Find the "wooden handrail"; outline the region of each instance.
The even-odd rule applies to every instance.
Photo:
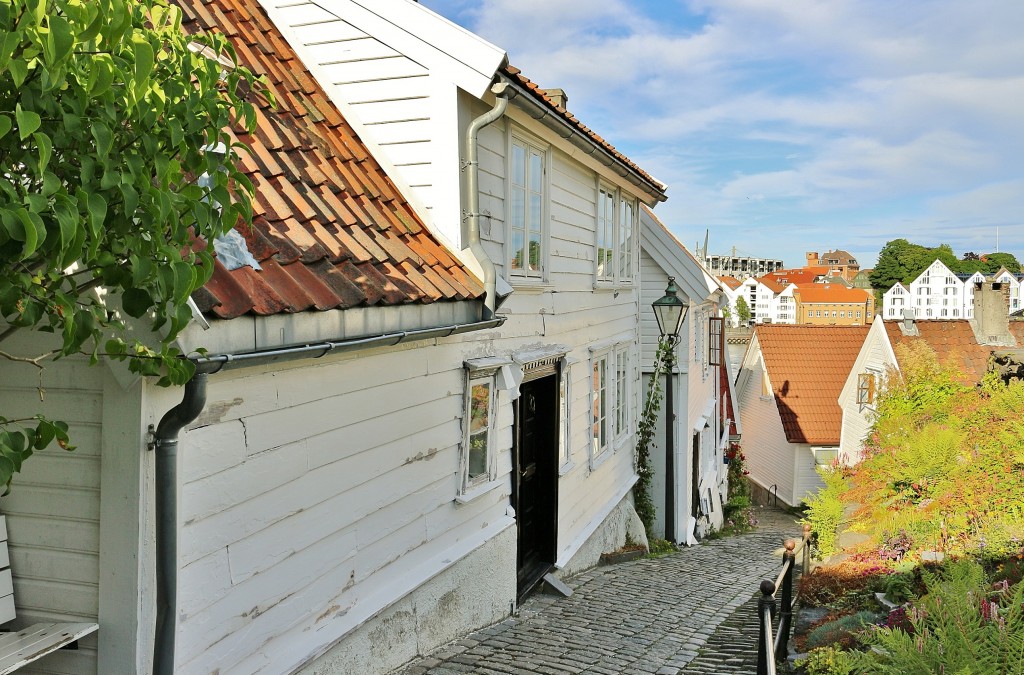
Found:
[[[759,628],[757,671],[758,675],[775,675],[775,662],[786,657],[791,629],[793,600],[793,574],[797,553],[802,553],[802,573],[808,573],[810,564],[810,551],[811,527],[805,523],[801,540],[789,539],[785,541],[782,568],[774,583],[770,580],[762,581],[760,587],[762,595],[758,602]],[[771,620],[775,613],[776,593],[781,589],[781,605],[778,627],[773,640]]]

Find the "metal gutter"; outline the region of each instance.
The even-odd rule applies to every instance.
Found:
[[[497,97],[493,109],[471,121],[466,133],[466,161],[462,168],[470,170],[467,176],[467,237],[469,248],[482,267],[486,292],[485,303],[489,316],[493,316],[497,306],[496,291],[496,272],[493,262],[486,253],[481,243],[479,220],[479,187],[478,134],[480,130],[501,118],[507,107],[509,98],[517,93],[502,81],[492,85],[491,92]]]
[[[499,74],[501,82],[509,85],[517,95],[511,99],[517,106],[533,118],[546,126],[563,139],[567,140],[582,151],[613,170],[631,183],[654,195],[658,202],[666,202],[665,186],[656,184],[638,174],[634,169],[583,133],[562,116],[536,99],[530,91],[504,74]]]
[[[442,327],[402,331],[367,337],[336,341],[331,341],[256,351],[238,354],[226,353],[207,356],[195,356],[189,358],[200,369],[209,373],[216,373],[226,369],[306,358],[319,358],[332,353],[340,353],[369,347],[392,346],[403,343],[426,339],[447,337],[453,335],[498,327],[505,322],[506,316],[495,316],[494,318],[466,324],[453,324]]]
[[[208,375],[228,369],[309,358],[319,358],[331,353],[341,353],[370,347],[389,346],[426,339],[439,338],[502,326],[506,319],[503,315],[491,319],[465,324],[452,324],[440,327],[397,332],[347,340],[331,341],[236,354],[224,353],[208,356],[194,356],[189,358],[196,366],[196,372],[186,385],[182,401],[163,416],[156,429],[152,446],[156,453],[156,551],[157,617],[155,633],[153,675],[173,675],[175,662],[175,638],[177,622],[178,531],[177,527],[178,439],[180,431],[197,418],[205,406]]]
[[[177,524],[178,438],[181,430],[198,417],[206,403],[207,374],[198,370],[185,386],[185,391],[182,401],[163,416],[156,430],[153,445],[156,455],[155,497],[156,501],[156,551],[157,611],[153,671],[154,675],[173,675],[175,662],[175,640],[177,609]]]

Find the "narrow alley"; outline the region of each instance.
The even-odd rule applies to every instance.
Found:
[[[600,567],[569,580],[573,596],[535,595],[522,605],[519,615],[480,631],[404,668],[400,675],[452,675],[458,673],[563,675],[580,673],[599,674],[753,673],[756,629],[752,600],[762,579],[775,577],[781,563],[782,540],[799,535],[800,527],[792,516],[775,510],[756,509],[759,527],[752,533],[707,542],[664,557]]]

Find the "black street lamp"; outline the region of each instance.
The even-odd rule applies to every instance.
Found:
[[[674,366],[670,365],[666,374],[666,418],[665,495],[665,539],[675,543],[675,530],[674,513],[675,507],[674,454],[673,429],[675,420],[673,394],[673,370]],[[679,297],[674,277],[669,276],[665,295],[652,303],[652,307],[659,329],[661,343],[666,344],[673,352],[680,339],[679,333],[689,307]],[[668,361],[674,364],[674,358]]]

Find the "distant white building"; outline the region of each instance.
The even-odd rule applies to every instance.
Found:
[[[954,273],[940,260],[936,260],[907,286],[900,283],[893,285],[883,296],[882,318],[889,320],[904,318],[904,309],[912,309],[911,318],[919,320],[950,320],[974,318],[974,296],[976,285],[986,281],[986,277],[979,271],[968,276]],[[989,281],[1008,284],[1010,289],[1008,312],[1013,313],[1022,310],[1021,286],[1024,276],[1002,268]]]

